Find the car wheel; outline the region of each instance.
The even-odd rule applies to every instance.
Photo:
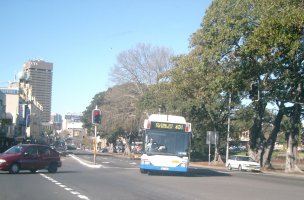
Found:
[[[51,173],[56,173],[58,168],[56,163],[51,163],[48,167],[48,172]]]
[[[144,169],[140,169],[140,171],[142,174],[146,174],[148,171]]]
[[[35,169],[31,169],[30,172],[32,173],[36,173],[38,171]]]
[[[13,163],[10,168],[9,172],[13,174],[15,174],[19,173],[20,169],[20,165],[17,163]]]
[[[239,165],[238,170],[241,171],[242,171],[242,167],[243,166]]]
[[[232,168],[230,164],[228,164],[228,170],[232,170]]]

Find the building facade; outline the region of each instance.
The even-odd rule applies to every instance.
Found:
[[[64,118],[63,120],[62,127],[62,132],[60,132],[65,134],[60,136],[63,138],[68,138],[72,143],[78,147],[80,147],[83,143],[84,137],[86,137],[86,129],[83,128],[83,124],[81,121],[82,115],[83,117],[82,113],[67,113]]]
[[[25,137],[27,138],[31,137],[33,139],[41,139],[42,133],[42,122],[43,106],[37,101],[35,96],[33,96],[32,86],[29,81],[23,78],[20,78],[19,83],[19,97],[20,97],[19,101],[20,103],[19,107],[20,113],[19,111],[20,124],[24,126],[25,128]]]
[[[12,145],[14,144],[15,140],[14,138],[19,134],[21,134],[21,129],[18,129],[18,118],[19,112],[18,108],[19,102],[18,88],[10,88],[6,87],[4,88],[0,88],[0,153],[4,151]]]
[[[54,130],[61,130],[62,128],[62,124],[63,120],[62,119],[62,115],[61,115],[57,113],[52,113],[51,116],[51,123],[53,124]]]
[[[44,122],[50,122],[51,114],[52,93],[53,71],[53,63],[42,61],[44,60],[30,60],[24,64],[23,67],[23,71],[24,75],[29,82],[32,88],[32,96],[35,96],[36,100],[41,104],[43,108],[41,121]]]
[[[19,93],[18,88],[14,87],[11,87],[11,84],[9,87],[5,88],[0,88],[1,93],[5,96],[3,97],[2,98],[2,116],[1,116],[3,123],[0,124],[5,125],[5,127],[2,126],[2,128],[1,132],[5,133],[4,136],[9,138],[13,138],[14,136],[18,134],[18,130],[16,129],[15,125],[18,125],[19,107]],[[8,123],[4,123],[5,120]]]

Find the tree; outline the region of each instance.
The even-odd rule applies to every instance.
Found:
[[[280,0],[266,1],[260,0],[256,1],[250,0],[243,1],[233,0],[227,1],[215,0],[207,11],[203,21],[201,29],[192,35],[191,44],[197,57],[201,59],[205,77],[215,73],[217,77],[211,76],[211,81],[208,86],[213,90],[212,85],[223,90],[220,92],[232,93],[236,90],[240,98],[245,97],[248,93],[248,89],[252,82],[259,82],[262,97],[259,102],[254,102],[254,109],[256,113],[253,124],[250,129],[250,146],[251,152],[256,154],[262,162],[265,143],[271,145],[266,148],[272,148],[274,144],[273,140],[278,132],[282,114],[279,111],[274,130],[271,137],[267,140],[264,135],[262,129],[263,119],[267,103],[277,103],[282,111],[286,110],[279,105],[283,105],[287,102],[294,102],[293,113],[294,117],[292,121],[295,125],[293,129],[291,140],[297,139],[300,108],[299,103],[303,102],[303,23],[303,1],[291,1]],[[297,143],[291,142],[293,149]],[[214,90],[216,93],[220,90]]]
[[[135,48],[124,51],[120,53],[117,57],[117,63],[112,67],[110,75],[112,81],[118,85],[125,83],[131,83],[135,85],[137,90],[139,94],[143,95],[147,87],[145,86],[156,84],[162,80],[158,76],[163,72],[170,70],[172,67],[170,60],[173,54],[168,48],[162,47],[153,47],[148,44],[138,44]]]
[[[85,127],[92,130],[93,133],[93,128],[91,120],[92,116],[92,110],[96,107],[101,110],[102,114],[101,124],[97,126],[97,130],[100,134],[100,136],[107,139],[108,143],[111,143],[115,147],[116,140],[120,137],[122,137],[129,141],[129,135],[132,135],[131,142],[134,138],[133,137],[135,134],[136,136],[139,129],[139,115],[136,107],[137,101],[139,95],[136,89],[133,84],[128,83],[116,86],[109,88],[106,92],[102,92],[95,95],[91,103],[83,113],[84,113],[82,121],[83,121]]]
[[[92,110],[97,106],[103,105],[105,96],[107,94],[104,92],[99,92],[101,93],[97,93],[93,98],[89,106],[87,106],[85,111],[83,111],[83,115],[81,119],[81,120],[83,123],[83,128],[86,128],[88,131],[88,135],[94,135],[94,133],[92,121]],[[100,131],[100,126],[98,126],[98,131]]]
[[[269,101],[277,102],[279,109],[277,116],[277,120],[275,120],[273,136],[278,133],[281,120],[283,115],[287,115],[290,119],[292,124],[287,141],[288,146],[286,160],[286,171],[292,171],[296,170],[296,150],[298,141],[301,110],[301,103],[303,103],[303,87],[304,83],[303,78],[303,72],[304,68],[303,64],[304,46],[303,36],[304,26],[303,1],[281,1],[277,0],[267,4],[262,1],[257,4],[257,12],[260,16],[259,25],[248,41],[248,45],[244,49],[244,57],[249,54],[254,55],[255,61],[260,67],[260,72],[259,77],[263,77],[264,93],[267,97]],[[293,104],[292,108],[288,109],[284,106],[287,101]],[[273,148],[272,145],[268,148]]]
[[[174,61],[175,68],[169,72],[171,83],[171,92],[176,99],[175,102],[178,102],[176,108],[183,111],[185,116],[188,117],[193,124],[193,129],[196,135],[196,138],[201,138],[203,139],[194,141],[194,147],[199,148],[196,150],[200,151],[201,146],[205,146],[201,141],[206,141],[205,139],[207,131],[217,131],[221,134],[220,138],[224,138],[223,134],[225,134],[227,114],[228,97],[227,93],[223,91],[221,84],[223,83],[223,74],[215,68],[211,70],[202,63],[200,55],[198,55],[195,48],[189,55],[185,56],[176,57]],[[214,162],[221,162],[221,158],[218,149],[216,149]],[[216,146],[220,148],[220,145]]]

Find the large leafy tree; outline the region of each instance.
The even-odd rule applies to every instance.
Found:
[[[171,87],[171,91],[179,100],[178,108],[184,110],[185,116],[187,116],[193,124],[193,129],[196,136],[193,146],[194,151],[201,151],[208,146],[204,145],[206,138],[207,131],[215,131],[219,132],[221,138],[225,138],[225,133],[227,117],[227,110],[226,108],[228,104],[227,92],[223,91],[224,77],[222,71],[218,71],[215,67],[211,70],[202,63],[201,57],[196,48],[188,55],[176,57],[174,61],[175,69],[170,72]],[[221,161],[218,151],[218,148],[216,148],[214,162]],[[222,145],[216,145],[219,147]]]
[[[286,158],[286,171],[292,171],[297,169],[296,164],[296,154],[299,136],[301,128],[301,102],[303,105],[304,66],[303,62],[304,48],[304,6],[303,1],[281,1],[277,0],[272,2],[271,6],[266,7],[265,2],[260,2],[259,7],[260,14],[264,13],[259,25],[248,42],[248,47],[244,50],[245,55],[249,53],[254,55],[263,72],[263,79],[265,94],[271,102],[276,102],[279,108],[271,140],[267,141],[268,146],[275,139],[280,127],[280,123],[285,113],[290,119],[291,125],[290,129],[287,133],[287,140],[288,148]],[[293,103],[289,109],[284,106],[286,102]],[[270,150],[274,148],[271,145]]]
[[[276,135],[280,129],[280,123],[283,115],[286,114],[284,103],[289,102],[293,102],[295,106],[292,107],[290,116],[293,126],[290,139],[294,141],[299,132],[299,125],[301,113],[301,105],[303,98],[303,2],[291,0],[290,1],[280,0],[267,1],[257,0],[248,0],[244,1],[234,0],[215,0],[207,11],[202,24],[202,28],[192,35],[191,43],[195,50],[202,60],[203,66],[214,72],[223,72],[216,74],[222,78],[213,79],[212,83],[222,83],[218,86],[228,93],[232,93],[237,90],[241,96],[247,93],[251,82],[258,82],[260,86],[260,100],[254,103],[254,107],[256,114],[253,119],[254,122],[250,129],[250,148],[252,153],[257,153],[256,155],[262,160],[265,147],[273,148],[274,142]],[[263,119],[267,103],[277,103],[280,110],[274,123],[275,127],[271,136],[267,140],[263,134],[262,127]],[[288,157],[294,158],[296,143],[290,141],[292,151],[289,150]],[[294,169],[294,161],[288,160],[290,170]],[[204,75],[209,76],[208,72]]]

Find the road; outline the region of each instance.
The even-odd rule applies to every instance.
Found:
[[[44,170],[40,170],[35,175],[23,170],[20,174],[13,175],[6,172],[0,172],[0,199],[7,200],[73,200],[77,199],[102,200],[135,200],[139,199],[158,200],[178,199],[183,200],[187,199],[191,200],[213,200],[217,199],[234,200],[242,199],[251,200],[258,200],[303,199],[303,194],[304,178],[300,177],[280,176],[261,173],[230,171],[215,169],[192,167],[188,176],[184,176],[179,174],[156,174],[152,175],[140,174],[138,167],[139,161],[120,157],[106,156],[97,156],[95,166],[93,162],[93,156],[88,154],[81,155],[67,156],[62,158],[63,165],[56,174],[51,174]]]

